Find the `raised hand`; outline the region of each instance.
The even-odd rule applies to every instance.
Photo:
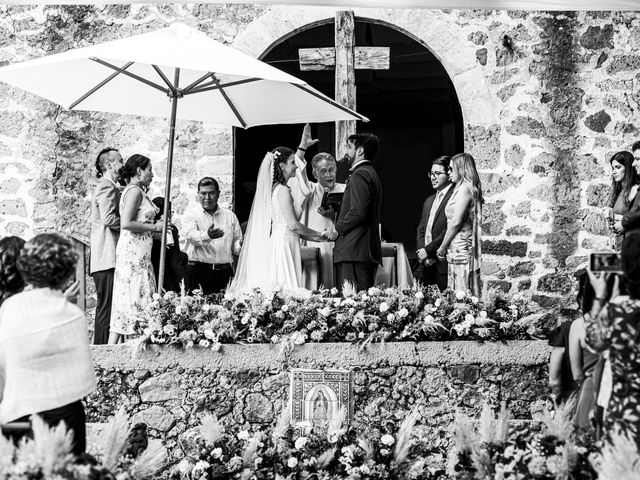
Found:
[[[306,150],[309,147],[319,142],[319,139],[313,139],[311,133],[310,124],[305,124],[299,145],[302,148]]]

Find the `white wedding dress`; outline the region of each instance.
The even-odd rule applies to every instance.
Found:
[[[286,222],[278,200],[278,194],[280,190],[287,187],[281,184],[277,184],[273,190],[271,201],[272,203],[272,222],[271,235],[269,243],[269,256],[272,260],[270,271],[271,282],[274,288],[288,290],[297,289],[303,286],[302,277],[302,270],[300,240],[299,235],[290,230]]]
[[[278,201],[278,193],[287,186],[279,184],[272,188],[273,180],[273,155],[269,152],[264,158],[258,174],[255,195],[240,256],[236,273],[229,288],[229,292],[236,293],[249,292],[256,288],[264,290],[298,290],[303,285],[300,243],[299,235],[291,231],[286,222]]]

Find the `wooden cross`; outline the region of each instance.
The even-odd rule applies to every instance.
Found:
[[[369,69],[384,70],[389,69],[390,58],[389,47],[355,47],[354,35],[355,19],[353,11],[338,11],[335,15],[335,47],[323,48],[299,49],[300,70],[327,70],[335,68],[335,100],[341,104],[356,111],[356,98],[355,69]],[[348,136],[356,132],[356,120],[336,121],[335,150],[336,157],[344,151]]]

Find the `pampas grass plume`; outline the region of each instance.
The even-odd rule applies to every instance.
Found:
[[[283,408],[280,414],[277,422],[272,432],[272,436],[274,443],[285,436],[290,423],[290,414],[291,398],[288,402]]]
[[[152,478],[162,470],[167,458],[167,451],[163,446],[161,441],[156,439],[152,439],[145,450],[140,455],[136,460],[131,467],[131,474],[133,478],[145,479],[146,478]]]
[[[346,410],[344,404],[342,407],[333,413],[329,421],[327,431],[327,438],[331,443],[335,443],[347,430],[343,427],[346,417]]]
[[[254,462],[259,444],[261,440],[261,436],[258,432],[255,436],[248,441],[243,454],[243,467],[250,468],[254,466]]]
[[[489,404],[485,402],[479,419],[479,423],[478,434],[482,443],[493,443],[496,436],[497,428],[497,424],[493,410]]]
[[[544,433],[547,435],[553,436],[561,440],[567,440],[574,430],[573,421],[573,413],[576,400],[575,395],[563,404],[559,405],[553,413],[548,410],[545,411],[541,417],[541,419],[544,425]]]
[[[34,437],[33,440],[34,453],[36,463],[41,466],[46,478],[53,472],[56,467],[65,463],[70,455],[73,447],[73,433],[67,430],[65,425],[62,421],[55,427],[50,428],[41,417],[34,415],[31,419],[31,424]]]
[[[16,449],[12,441],[6,438],[2,435],[0,435],[0,474],[9,468],[9,466],[13,465],[14,458],[16,451]]]
[[[320,455],[317,460],[317,466],[319,470],[323,470],[327,468],[327,467],[333,459],[338,448],[334,447],[327,450]]]
[[[396,445],[394,455],[395,464],[399,465],[403,464],[407,460],[411,444],[411,438],[414,427],[420,415],[415,408],[404,420],[401,425],[396,438]]]
[[[225,431],[224,427],[220,422],[216,415],[209,413],[202,416],[199,429],[199,433],[207,445],[214,446],[221,438]]]
[[[602,448],[600,453],[592,462],[600,480],[637,480],[640,476],[640,454],[634,440],[629,436],[618,430],[610,435],[611,443],[605,443]]]
[[[114,470],[118,463],[119,458],[127,441],[130,429],[129,418],[123,406],[116,413],[107,426],[103,433],[102,454],[103,464],[106,469],[110,471]]]
[[[375,452],[373,448],[370,443],[366,440],[361,438],[358,438],[357,442],[359,447],[365,452],[365,461],[372,460],[374,457]]]
[[[458,412],[455,417],[453,427],[453,436],[454,444],[460,452],[470,451],[478,442],[478,436],[475,428],[474,423],[470,417],[462,413]]]

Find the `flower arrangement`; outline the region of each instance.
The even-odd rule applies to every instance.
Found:
[[[594,444],[586,437],[578,437],[574,434],[572,420],[572,405],[569,404],[558,408],[553,415],[547,411],[543,414],[541,431],[535,433],[530,430],[509,432],[509,414],[504,405],[497,417],[489,406],[485,405],[476,427],[473,420],[463,415],[457,415],[454,427],[454,447],[450,450],[447,472],[452,478],[463,480],[481,479],[486,480],[540,480],[573,479],[589,480],[598,478],[596,473],[589,460],[589,455],[595,451]]]
[[[313,292],[304,290],[289,292],[264,292],[257,290],[241,295],[230,294],[205,296],[197,292],[192,295],[167,293],[163,296],[156,294],[141,316],[144,320],[137,323],[137,331],[145,342],[190,347],[197,345],[218,350],[222,343],[279,343],[285,348],[309,342],[352,342],[364,346],[374,341],[487,340],[530,339],[542,334],[537,324],[540,314],[530,314],[530,306],[523,299],[510,303],[498,298],[486,303],[466,292],[440,291],[434,287],[424,287],[419,285],[411,289],[388,288],[384,289],[374,287],[358,293],[346,287],[340,297],[336,289]]]
[[[307,425],[294,428],[289,425],[288,409],[285,409],[272,431],[228,431],[215,416],[208,414],[202,418],[195,456],[187,456],[173,470],[170,477],[174,480],[262,479],[296,480],[301,479],[333,480],[344,479],[374,480],[391,479],[428,479],[433,478],[426,466],[427,452],[420,450],[414,429],[419,414],[413,412],[407,416],[397,432],[360,434],[346,425],[344,411],[340,411],[330,419],[326,429],[314,430]]]
[[[124,411],[119,411],[103,433],[103,441],[100,464],[93,456],[86,454],[76,458],[72,453],[72,432],[68,431],[62,423],[50,429],[40,417],[33,416],[31,426],[34,438],[21,440],[16,446],[12,440],[0,435],[0,480],[100,480],[141,480],[153,478],[164,466],[166,458],[166,451],[159,441],[148,442],[146,436],[146,426],[139,424],[130,431],[128,419]]]

